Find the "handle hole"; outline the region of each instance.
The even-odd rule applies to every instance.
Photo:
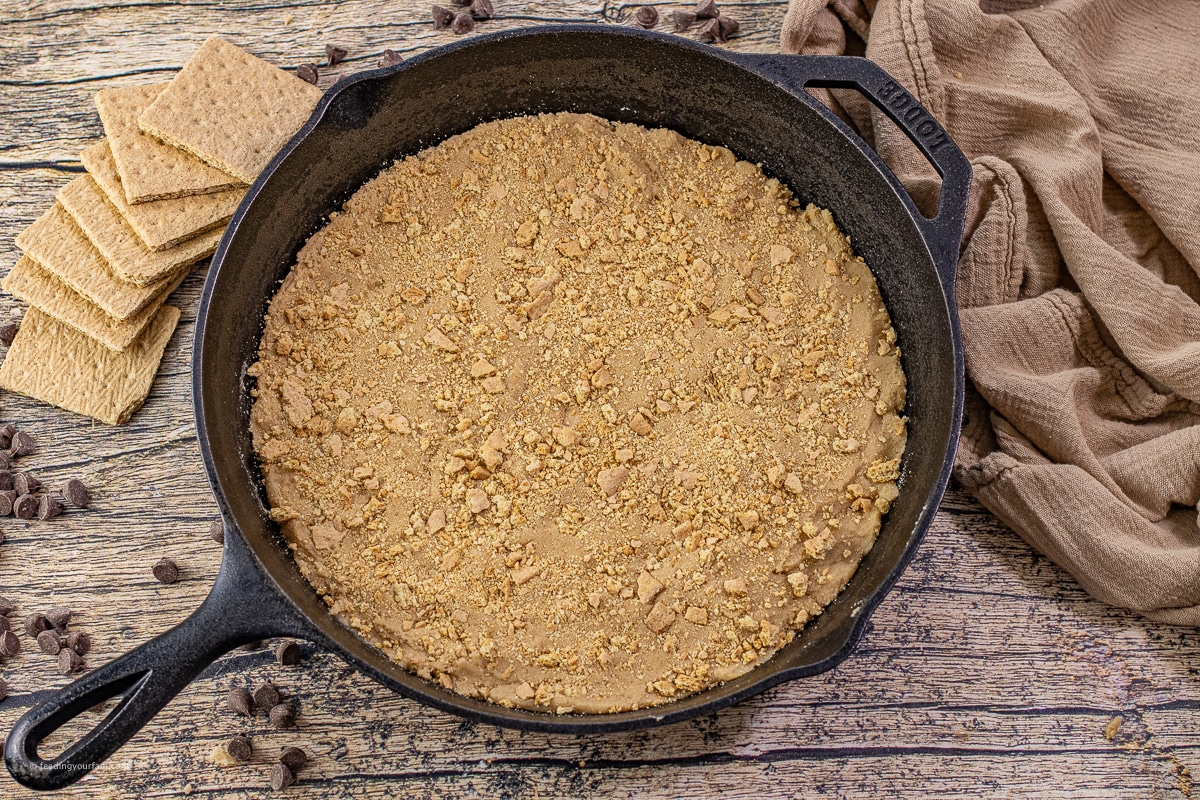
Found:
[[[938,217],[943,180],[940,173],[911,140],[908,134],[868,97],[856,89],[813,78],[802,87],[806,93],[832,110],[878,153],[882,147],[889,157],[885,163],[911,166],[906,170],[893,170],[904,186],[919,212],[929,221]]]
[[[49,734],[37,747],[38,757],[44,760],[54,761],[93,730],[124,701],[125,695],[118,695],[95,705],[68,720]]]

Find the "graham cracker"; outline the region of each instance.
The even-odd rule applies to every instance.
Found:
[[[0,288],[50,316],[89,336],[112,350],[122,350],[128,347],[145,328],[172,291],[181,283],[186,275],[178,274],[167,288],[140,311],[125,321],[118,321],[84,298],[28,257],[21,257],[0,284]]]
[[[148,249],[156,251],[167,249],[198,235],[223,225],[232,217],[246,190],[241,188],[212,194],[197,195],[135,204],[128,204],[108,141],[102,141],[85,149],[80,156],[85,168]]]
[[[113,425],[123,424],[143,403],[148,395],[164,351],[180,317],[180,310],[166,304],[156,313],[140,336],[126,350],[114,351],[35,308],[29,309],[0,369],[0,387],[4,388]]]
[[[72,181],[57,193],[58,200],[109,264],[113,271],[120,279],[139,285],[153,283],[201,260],[214,252],[224,229],[214,229],[167,250],[155,251],[148,250],[90,175],[85,175]]]
[[[116,165],[127,201],[132,204],[222,191],[243,186],[238,179],[177,148],[171,146],[140,130],[137,119],[168,84],[160,83],[100,90],[94,98]]]
[[[56,202],[46,213],[15,238],[17,246],[36,262],[74,290],[101,308],[107,314],[120,320],[126,320],[142,309],[166,288],[171,278],[167,277],[149,285],[139,286],[123,281],[115,275],[107,262],[61,205]]]
[[[143,131],[192,154],[250,184],[308,118],[322,94],[320,89],[217,37],[209,38],[139,118],[139,126]]]

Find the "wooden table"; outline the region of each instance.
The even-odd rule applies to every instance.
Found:
[[[1200,766],[1200,645],[1196,633],[1157,625],[1091,600],[1063,573],[961,492],[952,491],[912,566],[872,619],[865,637],[850,659],[832,673],[784,686],[715,716],[650,731],[585,738],[510,731],[468,722],[405,700],[359,675],[333,655],[308,649],[301,667],[280,668],[266,650],[230,654],[213,666],[122,750],[66,794],[89,798],[265,795],[270,761],[281,745],[300,744],[314,760],[288,794],[299,797],[817,797],[969,797],[1191,798],[1191,770]],[[17,396],[0,397],[0,417],[33,433],[41,450],[24,464],[53,487],[76,475],[95,487],[95,508],[47,523],[6,520],[0,554],[0,594],[17,600],[25,611],[69,605],[96,642],[88,663],[101,664],[179,622],[202,601],[218,568],[221,549],[204,535],[216,511],[198,454],[188,383],[194,316],[206,269],[198,268],[174,296],[184,315],[147,404],[127,427],[112,429]],[[78,151],[103,134],[90,96],[103,87],[167,80],[206,36],[220,33],[280,66],[322,61],[325,42],[346,47],[351,58],[320,81],[376,64],[384,47],[410,54],[454,39],[430,26],[428,3],[310,0],[297,3],[0,0],[0,260],[7,269],[18,257],[12,238],[52,204],[55,191],[79,172]],[[297,730],[276,732],[260,717],[247,726],[224,708],[229,688],[269,678],[285,688],[301,708]],[[25,639],[25,653],[0,666],[13,694],[0,704],[0,731],[66,679]],[[544,4],[496,0],[499,19],[479,26],[479,32],[551,21],[624,22],[635,7],[583,2]],[[743,33],[731,48],[776,51],[785,3],[763,0],[721,6],[741,20]],[[256,755],[248,766],[220,769],[208,759],[214,745],[243,730],[254,736]],[[149,569],[163,555],[179,561],[184,580],[162,587]],[[31,797],[3,772],[0,798]],[[18,303],[0,298],[0,322],[19,314]]]

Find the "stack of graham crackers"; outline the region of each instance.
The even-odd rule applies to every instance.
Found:
[[[165,302],[193,265],[212,254],[248,186],[308,117],[321,95],[320,89],[216,37],[205,42],[171,82],[102,90],[94,98],[107,138],[85,149],[80,157],[88,173],[60,189],[55,205],[15,239],[24,254],[0,284],[3,289],[31,305],[0,369],[0,386],[110,424],[123,424],[144,402],[181,311]]]

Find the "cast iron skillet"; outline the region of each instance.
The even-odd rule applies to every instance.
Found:
[[[964,370],[952,287],[970,177],[970,164],[936,121],[880,68],[861,58],[736,55],[671,36],[623,28],[576,25],[513,31],[456,42],[396,66],[348,76],[327,92],[308,122],[258,178],[227,228],[208,275],[195,332],[193,392],[200,450],[226,525],[224,559],[213,590],[198,610],[179,626],[71,684],[21,717],[5,742],[5,763],[18,782],[38,790],[64,787],[110,756],[218,656],[243,643],[275,636],[304,637],[336,653],[377,681],[409,697],[471,719],[523,729],[576,733],[632,729],[693,718],[743,700],[779,683],[830,669],[847,657],[872,610],[899,576],[935,513],[946,485],[959,432]],[[298,571],[266,513],[265,496],[250,442],[247,366],[255,361],[264,311],[302,244],[351,193],[394,160],[492,119],[566,110],[676,130],[689,137],[731,149],[789,185],[801,201],[826,206],[873,270],[899,336],[908,383],[909,432],[898,499],[885,519],[877,542],[837,600],[771,661],[727,683],[668,705],[618,714],[559,716],[505,707],[457,695],[403,670],[337,622]],[[873,151],[803,89],[807,86],[851,88],[864,94],[905,131],[943,178],[938,215],[927,220]],[[124,698],[98,725],[54,759],[41,759],[36,750],[46,736],[85,710],[120,694]]]

